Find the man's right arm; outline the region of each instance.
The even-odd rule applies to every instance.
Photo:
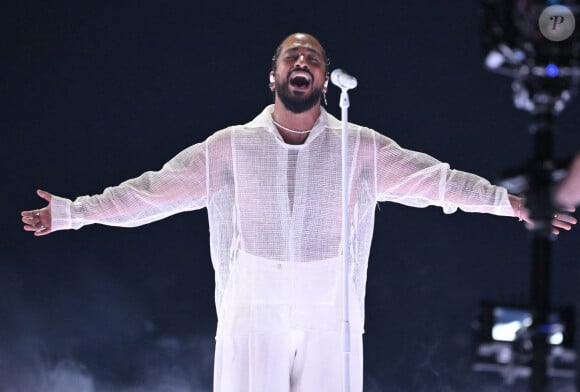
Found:
[[[33,231],[38,236],[65,229],[78,229],[86,225],[96,223],[114,226],[133,227],[152,222],[180,212],[198,209],[207,205],[206,153],[206,142],[187,148],[166,163],[161,170],[145,172],[140,176],[126,181],[114,187],[107,188],[99,195],[77,197],[74,201],[41,191],[37,194],[49,202],[48,206],[38,210],[22,211],[22,217],[25,231]]]

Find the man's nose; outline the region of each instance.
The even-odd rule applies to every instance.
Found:
[[[306,60],[304,54],[299,54],[295,64],[297,67],[301,67],[306,68],[307,66]]]

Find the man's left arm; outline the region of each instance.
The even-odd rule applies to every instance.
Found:
[[[462,171],[451,169],[448,163],[441,162],[429,155],[422,153],[401,148],[397,143],[377,133],[377,149],[376,162],[377,184],[377,201],[391,201],[415,207],[424,207],[430,205],[441,206],[445,213],[453,213],[458,209],[468,212],[490,213],[495,215],[516,217],[524,221],[529,225],[533,224],[529,218],[529,213],[525,208],[525,203],[523,199],[509,194],[505,188],[493,185],[487,180],[477,175]],[[558,212],[555,216],[553,223],[553,231],[556,235],[560,229],[569,230],[577,222],[575,218],[563,212]]]

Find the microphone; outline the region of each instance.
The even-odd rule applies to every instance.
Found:
[[[341,69],[334,69],[331,74],[331,80],[333,84],[340,88],[344,90],[353,89],[357,86],[357,82],[356,78],[350,75]]]

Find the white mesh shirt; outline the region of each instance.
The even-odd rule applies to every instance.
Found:
[[[341,122],[323,110],[304,145],[289,145],[284,143],[271,120],[272,104],[252,121],[242,126],[233,126],[217,132],[203,142],[185,149],[156,172],[147,172],[138,177],[106,189],[99,195],[79,197],[74,201],[54,196],[52,203],[52,230],[75,229],[94,223],[117,226],[132,227],[155,221],[176,213],[206,207],[208,211],[212,263],[216,273],[216,306],[219,313],[223,291],[228,281],[230,268],[238,250],[273,260],[305,262],[327,259],[341,255]],[[349,124],[349,145],[351,161],[350,194],[351,238],[350,247],[353,276],[360,306],[363,311],[367,267],[374,224],[375,204],[380,201],[391,201],[415,207],[438,205],[447,213],[453,213],[459,208],[465,211],[513,216],[506,189],[491,185],[487,180],[472,174],[450,169],[449,165],[425,154],[403,149],[390,139],[370,129]]]

